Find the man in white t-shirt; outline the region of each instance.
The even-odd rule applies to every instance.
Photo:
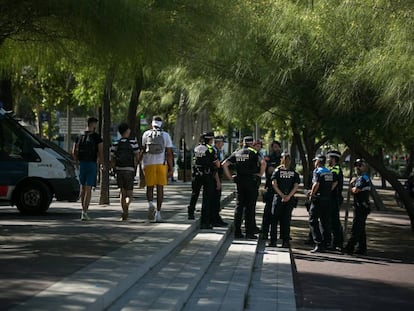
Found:
[[[150,221],[161,222],[162,220],[160,213],[164,194],[163,188],[167,183],[167,179],[173,175],[173,154],[172,149],[173,145],[170,135],[166,132],[162,130],[162,119],[158,116],[154,116],[152,122],[152,129],[145,131],[142,137],[143,155],[142,161],[147,189],[146,193],[149,207],[148,208],[148,220]],[[157,202],[156,211],[153,203],[154,189],[155,185],[157,188]]]

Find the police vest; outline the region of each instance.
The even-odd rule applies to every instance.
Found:
[[[247,148],[243,148],[235,152],[234,156],[235,160],[237,175],[243,176],[244,175],[252,175],[257,174],[260,170],[260,165],[258,151],[250,147]]]
[[[203,173],[213,173],[215,170],[214,162],[216,159],[215,151],[214,151],[213,147],[207,144],[201,144],[197,146],[196,146],[194,150],[194,165],[196,169],[203,171]]]

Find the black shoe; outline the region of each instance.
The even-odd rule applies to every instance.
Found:
[[[309,252],[314,253],[321,253],[325,251],[325,249],[320,245],[316,245],[314,249]]]
[[[235,239],[244,239],[244,235],[241,233],[235,233],[234,236]]]
[[[364,250],[357,249],[355,252],[355,254],[361,255],[365,255],[368,253],[366,252],[368,251]]]
[[[213,226],[210,224],[201,224],[200,227],[200,229],[213,229]]]
[[[268,247],[277,247],[277,243],[273,241],[272,240],[269,244],[268,242]]]
[[[348,245],[347,246],[346,245],[344,249],[343,247],[343,252],[347,254],[352,255],[354,252],[354,248]]]
[[[290,248],[290,243],[287,241],[283,241],[282,246],[282,248]]]
[[[248,239],[252,239],[257,240],[258,236],[257,238],[257,235],[253,234],[250,234],[246,235],[247,240]]]
[[[213,227],[227,227],[228,225],[229,224],[223,221],[220,221],[215,223],[214,222]]]
[[[261,232],[260,228],[256,227],[253,231],[254,234],[257,234]]]

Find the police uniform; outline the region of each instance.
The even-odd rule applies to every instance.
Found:
[[[309,211],[309,223],[313,239],[316,246],[313,252],[323,251],[326,246],[330,244],[331,239],[330,220],[331,188],[332,190],[333,176],[331,171],[324,166],[327,157],[319,155],[312,160],[319,161],[319,167],[315,168],[312,181],[314,186],[317,182],[319,185],[315,194],[311,192],[312,197],[311,198],[312,202]]]
[[[257,200],[258,192],[257,182],[259,178],[257,174],[260,172],[261,160],[257,151],[257,150],[247,145],[253,143],[253,138],[249,136],[244,138],[244,146],[240,149],[236,151],[224,161],[235,165],[237,175],[234,180],[237,186],[237,198],[234,223],[235,227],[235,237],[239,238],[243,237],[241,230],[242,219],[244,214],[246,234],[247,238],[257,238],[254,234],[256,230],[254,218],[255,206]]]
[[[262,217],[262,233],[261,235],[264,240],[268,239],[270,223],[272,216],[271,212],[274,195],[274,190],[272,184],[272,175],[276,167],[280,166],[281,154],[278,152],[273,152],[269,154],[271,155],[265,157],[266,165],[265,178],[266,176],[265,187],[265,191],[263,195],[263,200],[265,205]],[[280,142],[275,141],[271,144],[278,144],[280,147]]]
[[[344,250],[348,253],[353,253],[355,247],[358,243],[358,249],[355,253],[361,254],[365,254],[367,250],[366,235],[366,229],[365,231],[366,221],[367,217],[371,210],[370,209],[369,196],[372,184],[367,172],[363,171],[359,171],[356,179],[354,185],[353,189],[357,189],[357,192],[354,192],[354,200],[353,204],[354,208],[354,215],[350,238]],[[354,164],[358,167],[365,166],[365,162],[359,158]]]
[[[338,162],[341,154],[337,151],[331,151],[326,155],[329,157],[334,157],[336,160],[336,164],[330,167],[329,168],[333,175],[333,183],[337,182],[336,187],[332,190],[331,195],[331,226],[333,239],[332,244],[332,249],[342,249],[344,239],[343,234],[343,230],[340,219],[340,207],[343,201],[342,191],[343,187],[343,179],[344,179],[342,170]]]
[[[270,214],[270,242],[269,246],[276,246],[277,238],[277,224],[280,223],[280,236],[282,240],[282,247],[289,247],[291,213],[296,204],[295,199],[293,196],[286,202],[282,201],[283,197],[275,191],[275,193]],[[276,169],[272,175],[271,180],[275,182],[275,187],[284,195],[289,195],[296,185],[300,184],[300,178],[298,173],[293,170],[281,166]]]
[[[213,147],[207,143],[210,139],[214,138],[214,134],[210,132],[201,135],[201,143],[194,148],[194,163],[192,173],[192,194],[189,207],[188,208],[188,213],[189,219],[194,219],[194,215],[195,207],[201,188],[203,188],[203,195],[200,225],[202,229],[212,228],[210,216],[210,212],[213,201],[214,191],[216,187],[215,178],[217,171],[215,164],[217,160],[217,156]]]

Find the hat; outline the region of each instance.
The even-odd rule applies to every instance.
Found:
[[[341,157],[341,153],[339,151],[333,150],[331,152],[330,150],[327,154],[327,157],[335,157],[339,159]]]
[[[214,133],[210,131],[211,132],[205,132],[201,134],[201,138],[204,139],[213,139],[214,137]]]
[[[316,157],[311,160],[314,161],[318,160],[323,163],[325,163],[326,159],[326,157],[324,155],[320,154],[319,154],[315,156]]]
[[[243,139],[243,143],[245,144],[249,143],[249,144],[253,143],[254,140],[252,136],[245,136]]]
[[[217,142],[223,142],[224,140],[224,136],[220,135],[216,136],[215,135],[214,140]]]
[[[365,166],[366,164],[364,160],[362,159],[356,159],[354,163],[354,166]]]

